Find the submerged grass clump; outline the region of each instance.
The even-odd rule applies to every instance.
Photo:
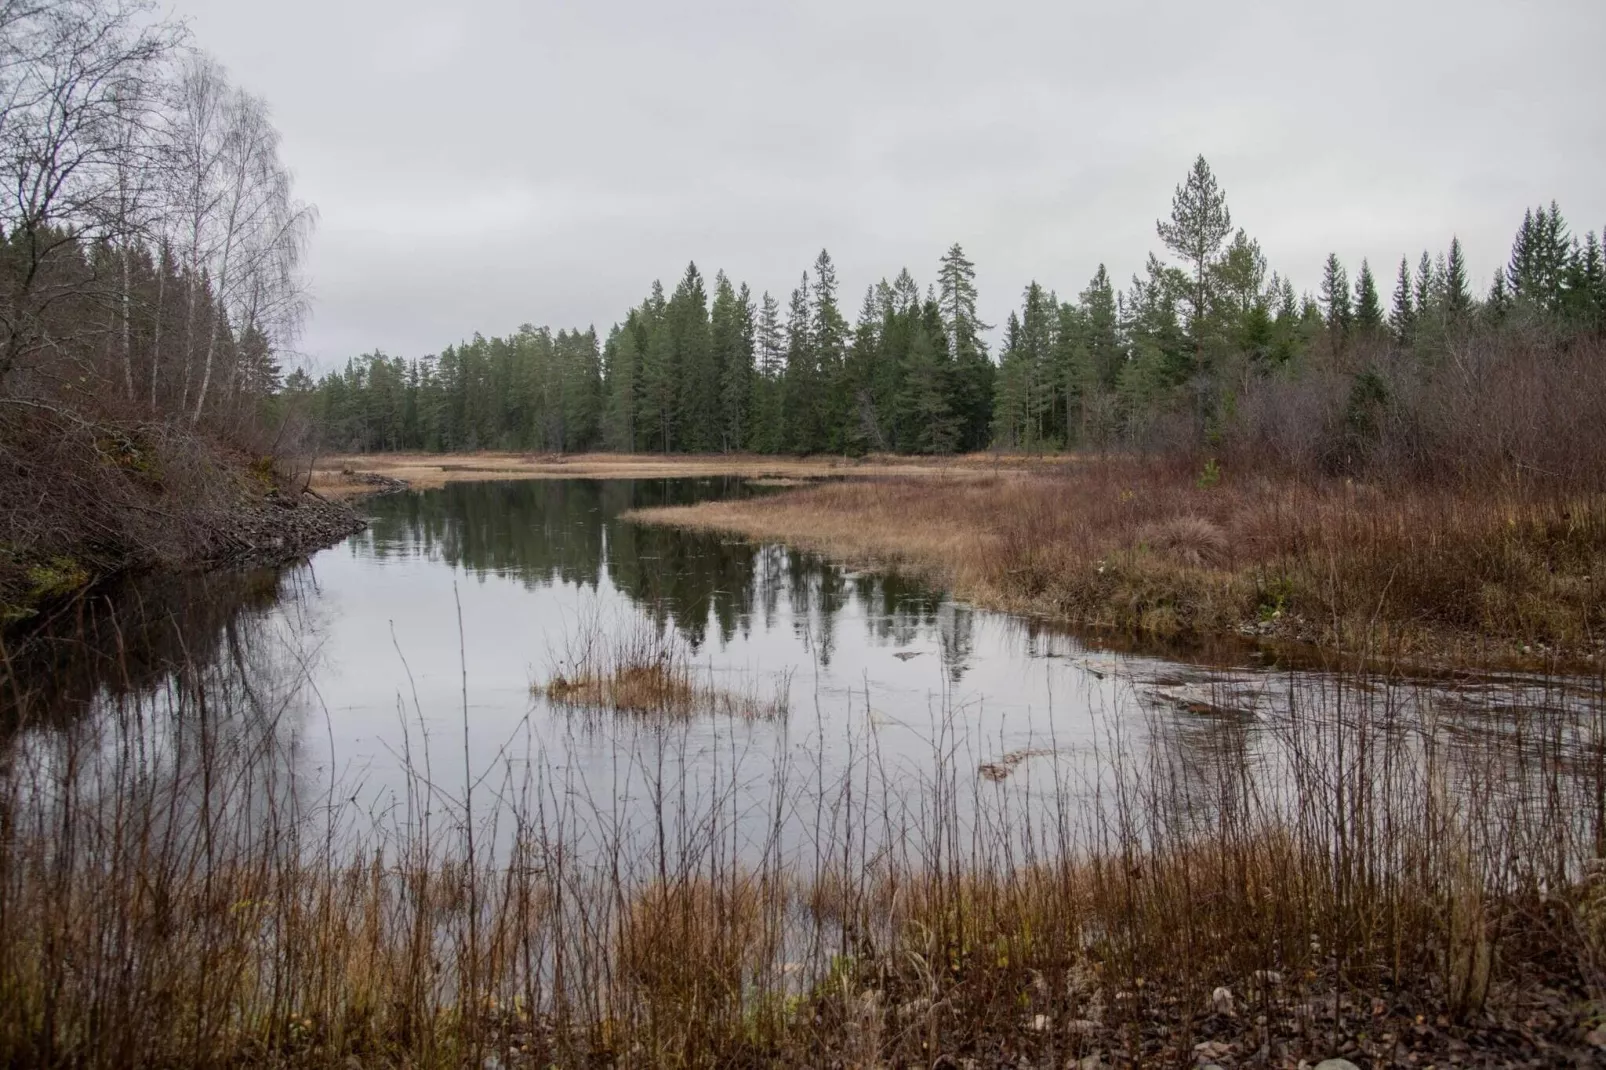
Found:
[[[784,718],[788,707],[789,680],[783,673],[772,697],[763,698],[753,686],[738,691],[716,687],[708,679],[711,670],[699,667],[689,646],[673,632],[635,625],[620,632],[604,628],[594,620],[568,639],[567,655],[558,659],[551,677],[544,683],[532,684],[532,693],[546,697],[551,702],[564,708],[683,718],[717,714],[752,719]]]

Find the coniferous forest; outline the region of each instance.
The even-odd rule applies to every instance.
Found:
[[[421,360],[368,353],[316,382],[299,372],[286,383],[289,394],[309,394],[328,450],[459,450],[940,454],[994,448],[1017,450],[1171,446],[1208,443],[1230,433],[1252,397],[1317,379],[1328,394],[1341,379],[1344,450],[1393,400],[1419,396],[1454,349],[1514,340],[1551,347],[1600,333],[1606,322],[1606,266],[1597,232],[1575,233],[1554,203],[1528,211],[1486,294],[1474,294],[1461,243],[1393,261],[1347,265],[1328,257],[1317,294],[1297,292],[1287,277],[1270,269],[1257,241],[1234,224],[1225,193],[1202,156],[1175,191],[1170,213],[1155,228],[1164,248],[1122,290],[1102,265],[1081,287],[1064,293],[1032,280],[1000,331],[995,355],[977,313],[975,267],[957,243],[939,257],[934,281],[924,285],[906,268],[866,289],[854,314],[824,249],[784,301],[691,263],[670,288],[659,282],[608,331],[525,326],[509,337],[474,338]]]

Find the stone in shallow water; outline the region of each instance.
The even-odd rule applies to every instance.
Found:
[[[1340,1058],[1333,1058],[1324,1060],[1315,1066],[1314,1070],[1359,1070],[1358,1066],[1346,1059]]]

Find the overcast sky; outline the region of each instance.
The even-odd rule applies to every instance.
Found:
[[[1074,295],[1102,260],[1123,284],[1159,244],[1153,229],[1196,153],[1206,155],[1227,193],[1235,222],[1260,241],[1272,266],[1313,290],[1326,252],[1336,250],[1353,274],[1365,255],[1390,289],[1399,258],[1461,237],[1480,291],[1504,257],[1524,207],[1555,198],[1578,233],[1606,225],[1606,4],[1603,0],[1214,3],[823,0],[793,5],[697,0],[418,3],[413,0],[176,0],[175,11],[242,86],[270,100],[301,195],[322,215],[309,260],[316,305],[301,346],[316,370],[371,349],[419,357],[474,333],[505,334],[523,323],[608,327],[660,277],[671,286],[689,259],[784,298],[823,245],[836,261],[850,320],[866,285],[907,265],[924,286],[954,240],[977,262],[983,317],[1000,323],[1029,279]]]

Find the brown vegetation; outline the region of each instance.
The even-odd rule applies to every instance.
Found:
[[[715,687],[697,667],[692,649],[674,633],[642,625],[621,635],[610,634],[593,621],[568,637],[568,654],[560,660],[547,683],[532,685],[532,693],[545,696],[551,702],[565,708],[684,718],[715,713],[744,718],[782,718],[787,713],[789,680],[783,676],[775,697],[766,699],[751,689],[740,692]]]
[[[635,519],[725,531],[802,546],[859,563],[914,568],[950,586],[958,597],[1001,609],[1162,636],[1244,632],[1380,652],[1426,655],[1597,654],[1606,629],[1606,495],[1597,490],[1560,491],[1523,481],[1481,487],[1379,486],[1341,477],[1303,479],[1168,461],[1108,458],[1022,477],[949,481],[882,479],[823,485],[771,496],[638,512]]]
[[[166,421],[130,419],[92,409],[21,403],[0,396],[0,627],[30,619],[41,609],[80,594],[97,581],[127,570],[281,564],[339,540],[362,526],[349,508],[303,492],[303,479],[266,452],[273,442],[253,432],[237,433],[231,443],[206,430]]]
[[[184,675],[158,733],[134,715],[27,737],[0,771],[0,1062],[34,1066],[522,1066],[1005,1065],[1248,1062],[1287,1067],[1335,1054],[1390,1064],[1589,1059],[1606,996],[1606,896],[1597,857],[1606,827],[1602,680],[1545,681],[1515,710],[1352,678],[1288,683],[1296,705],[1274,728],[1288,765],[1275,784],[1255,778],[1246,721],[1221,719],[1209,761],[1190,749],[1108,753],[1108,797],[1080,797],[1066,785],[1028,799],[942,762],[914,778],[865,757],[816,785],[777,768],[775,796],[759,827],[801,826],[803,852],[745,838],[716,761],[712,792],[676,802],[672,785],[648,783],[647,824],[676,831],[644,845],[617,815],[546,798],[539,769],[476,796],[412,769],[394,818],[299,796],[249,689],[197,669]],[[690,739],[677,728],[643,734],[620,758],[646,772]],[[156,741],[172,731],[187,741],[170,751]]]
[[[962,478],[1056,468],[1072,459],[1008,454],[979,454],[943,457],[872,456],[856,458],[829,456],[785,457],[744,454],[688,455],[640,454],[531,454],[500,452],[450,454],[380,453],[319,458],[314,468],[311,485],[325,495],[349,497],[371,493],[372,487],[362,478],[371,475],[403,480],[414,489],[430,489],[449,482],[518,479],[647,479],[733,476],[749,478],[759,485],[794,486],[818,479],[898,476]]]

